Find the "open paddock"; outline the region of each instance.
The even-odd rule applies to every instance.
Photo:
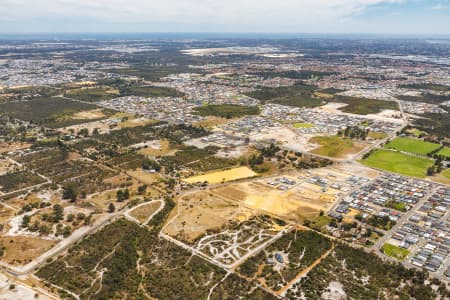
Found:
[[[136,207],[129,212],[129,215],[133,218],[137,220],[142,224],[146,224],[150,217],[154,215],[161,207],[164,203],[161,201],[153,201],[151,202],[142,204]]]
[[[241,179],[254,177],[259,175],[247,167],[239,167],[228,170],[222,171],[209,173],[184,179],[183,181],[190,183],[194,183],[207,182],[210,184],[217,184],[217,183],[233,181]]]
[[[15,151],[29,148],[31,145],[30,143],[18,142],[4,142],[0,143],[0,154],[5,153],[11,152]]]
[[[23,236],[2,236],[0,239],[0,247],[4,247],[4,255],[0,259],[4,263],[15,266],[22,266],[28,263],[37,258],[52,248],[57,242],[57,241],[45,239],[37,237]]]

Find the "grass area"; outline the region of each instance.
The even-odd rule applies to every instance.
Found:
[[[450,157],[450,147],[445,147],[436,153],[439,155],[442,155],[446,157]]]
[[[450,180],[450,168],[447,169],[443,171],[442,172],[441,174],[446,178]]]
[[[410,129],[406,131],[407,133],[416,136],[414,137],[419,137],[424,134],[426,134],[426,132],[419,130],[415,128],[411,128],[413,129]]]
[[[402,202],[391,201],[387,201],[389,202],[386,202],[385,206],[391,208],[395,209],[399,211],[405,212],[407,211],[406,206],[406,204]]]
[[[409,252],[407,249],[404,249],[394,245],[387,243],[385,243],[382,248],[383,253],[389,256],[399,260],[403,260],[408,256]]]
[[[387,137],[387,134],[386,133],[376,132],[371,131],[371,133],[370,131],[368,135],[370,138],[377,139],[383,139]]]
[[[337,158],[349,153],[353,153],[355,149],[355,145],[351,139],[337,136],[321,136],[312,138],[309,142],[320,145],[320,146],[312,151],[312,153],[324,156]]]
[[[56,128],[85,123],[87,120],[80,118],[76,118],[76,114],[85,111],[91,111],[99,108],[94,105],[71,100],[63,98],[55,98],[39,98],[28,101],[13,102],[0,104],[0,114],[7,115],[19,119],[33,122],[33,123],[47,127]],[[104,119],[112,115],[115,111],[103,109],[104,117],[97,119],[91,119],[87,121],[95,121],[100,119]]]
[[[336,96],[333,101],[334,102],[349,104],[348,105],[339,109],[340,110],[347,113],[360,114],[358,115],[376,114],[381,112],[384,110],[398,110],[398,104],[393,101],[389,101],[369,99],[363,98],[343,96]]]
[[[247,93],[246,95],[253,98],[257,99],[263,102],[268,102],[277,104],[290,106],[297,107],[304,107],[311,108],[320,106],[324,104],[324,100],[314,96],[315,87],[304,85],[294,85],[294,86],[271,88],[265,87],[255,91]]]
[[[294,122],[293,127],[298,129],[299,128],[311,128],[315,127],[315,125],[308,123],[295,123]]]
[[[231,118],[240,117],[248,115],[257,115],[260,113],[260,109],[255,106],[246,106],[236,105],[225,104],[221,105],[209,105],[195,108],[194,111],[196,111],[199,115],[204,116],[214,116],[218,117]]]
[[[367,166],[385,170],[409,176],[421,178],[425,178],[427,174],[427,169],[433,165],[434,161],[426,158],[419,157],[408,155],[398,152],[387,150],[380,149],[375,151],[366,159],[361,162]]]
[[[324,215],[318,217],[311,222],[311,228],[315,229],[320,231],[320,230],[331,222],[332,218]]]
[[[389,149],[393,149],[410,153],[414,153],[418,154],[425,155],[434,151],[440,148],[440,145],[438,144],[427,142],[421,140],[401,137],[398,137],[384,146]]]

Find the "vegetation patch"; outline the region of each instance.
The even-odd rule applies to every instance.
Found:
[[[121,96],[128,96],[130,95],[144,97],[148,98],[167,97],[180,97],[184,96],[184,94],[172,88],[165,87],[151,86],[133,86],[131,87],[126,87],[121,89]]]
[[[88,102],[96,102],[105,100],[109,100],[115,98],[119,96],[119,91],[106,86],[107,87],[100,87],[84,88],[69,90],[65,91],[64,95],[70,98],[74,98],[80,100]]]
[[[414,126],[421,130],[426,132],[429,134],[437,136],[439,138],[445,138],[450,139],[450,121],[449,114],[443,113],[427,113],[420,115],[422,117],[414,119]],[[450,111],[449,107],[446,109]]]
[[[255,278],[263,282],[270,289],[274,291],[279,291],[288,283],[294,279],[304,270],[320,259],[333,246],[330,240],[315,232],[310,230],[302,231],[295,230],[285,235],[256,256],[251,258],[238,268],[238,272],[242,275],[249,278]]]
[[[98,107],[94,105],[62,98],[39,98],[27,101],[13,102],[0,104],[0,108],[1,114],[7,115],[19,119],[32,122],[38,125],[44,126],[52,128],[57,128],[80,124],[86,122],[86,120],[74,118],[77,113],[84,111],[91,111],[97,109]],[[90,120],[93,121],[104,119],[114,114],[114,111],[104,109],[102,118]]]
[[[405,101],[416,102],[420,102],[432,104],[436,104],[438,105],[446,101],[450,101],[450,95],[437,95],[429,93],[422,93],[421,95],[417,96],[409,96],[401,95],[396,97],[399,99]]]
[[[311,108],[320,106],[325,104],[324,100],[316,97],[314,94],[315,88],[311,86],[303,85],[293,85],[295,86],[282,87],[278,87],[274,88],[264,87],[260,89],[246,94],[248,96],[259,100],[265,103],[271,103],[290,106],[297,107],[304,107]]]
[[[170,66],[166,65],[158,66],[141,64],[133,67],[134,68],[118,69],[113,69],[108,71],[122,75],[135,76],[140,77],[148,81],[155,81],[172,74],[186,73],[193,72],[190,68],[183,66]]]
[[[46,281],[60,286],[78,295],[82,299],[144,299],[149,296],[156,299],[206,299],[211,288],[218,283],[226,275],[224,271],[192,254],[188,251],[162,239],[157,236],[166,216],[173,207],[172,204],[169,209],[165,209],[152,219],[149,225],[152,229],[148,230],[128,221],[122,219],[111,224],[72,247],[66,255],[44,266],[37,272],[38,276]],[[257,296],[262,292],[254,291]]]
[[[316,80],[322,78],[322,77],[332,75],[337,73],[329,72],[314,71],[306,70],[292,70],[290,71],[285,71],[259,72],[251,73],[256,75],[261,76],[264,78],[271,78],[278,77],[295,79],[304,80]]]
[[[160,161],[161,165],[165,166],[167,169],[172,170],[180,169],[181,166],[187,167],[195,171],[203,172],[220,169],[228,168],[236,165],[236,161],[232,160],[218,157],[214,156],[218,149],[215,147],[210,146],[203,149],[198,148],[194,147],[185,147],[184,149],[177,151],[174,155],[162,157],[159,161]]]
[[[344,103],[348,105],[338,109],[347,113],[359,114],[360,115],[375,114],[379,113],[385,110],[399,110],[397,102],[391,101],[377,100],[371,99],[354,97],[342,96],[336,96],[333,100],[333,102]]]
[[[450,91],[450,87],[445,85],[429,83],[419,83],[415,84],[411,84],[398,86],[401,88],[410,89],[426,90],[430,90],[442,92]]]
[[[379,295],[383,295],[383,299],[415,299],[432,300],[442,298],[447,298],[450,294],[444,283],[437,281],[439,289],[434,290],[431,283],[427,281],[429,274],[425,271],[413,269],[407,269],[401,264],[384,261],[377,255],[339,243],[332,252],[304,277],[287,291],[286,296],[289,299],[296,299],[301,298],[309,300],[323,299],[322,295],[330,291],[329,287],[336,283],[340,286],[343,293],[342,299],[381,299]]]
[[[0,191],[6,193],[12,192],[18,190],[37,185],[46,182],[43,178],[29,171],[26,170],[22,171],[8,173],[0,176]]]
[[[219,105],[210,105],[193,108],[195,112],[202,116],[213,116],[227,118],[231,118],[242,117],[248,115],[259,115],[260,111],[259,107],[253,106],[244,106],[238,105],[223,104]]]

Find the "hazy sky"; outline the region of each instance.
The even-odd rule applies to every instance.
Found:
[[[260,32],[319,33],[380,33],[403,34],[441,34],[450,35],[450,0],[0,0],[0,32],[174,32]]]

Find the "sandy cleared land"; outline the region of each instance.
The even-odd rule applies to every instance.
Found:
[[[207,182],[210,184],[217,184],[217,183],[233,181],[241,179],[254,177],[259,175],[247,167],[239,167],[228,170],[210,173],[203,175],[196,176],[184,179],[182,180],[189,183]]]
[[[139,150],[138,153],[146,156],[153,157],[158,156],[173,155],[175,154],[177,150],[175,149],[171,149],[170,146],[170,142],[167,140],[160,140],[158,144],[154,143],[155,147],[151,147],[145,148]]]
[[[446,169],[441,173],[429,178],[434,181],[437,182],[445,184],[450,185],[450,169]]]
[[[14,266],[27,264],[52,248],[57,242],[52,240],[42,239],[38,237],[22,236],[9,236],[7,237],[0,237],[0,245],[5,247],[5,253],[1,260],[6,263]]]
[[[93,109],[95,110],[82,111],[77,113],[72,116],[73,119],[80,120],[84,120],[97,119],[105,117],[105,115],[102,110],[104,109]]]
[[[3,300],[15,299],[24,300],[33,300],[37,299],[42,300],[56,299],[56,297],[49,298],[48,294],[43,295],[40,291],[38,292],[34,289],[32,289],[29,284],[28,286],[10,279],[2,274],[0,274],[0,299]],[[9,287],[14,284],[15,288],[13,290]]]
[[[368,144],[362,141],[352,140],[348,138],[344,138],[336,136],[318,136],[309,140],[309,144],[317,144],[318,146],[310,152],[314,154],[335,158],[348,159],[352,158],[353,155],[358,153],[368,146]]]
[[[151,185],[160,181],[161,177],[158,173],[153,173],[147,172],[141,169],[133,171],[131,171],[127,172],[127,174],[139,181],[147,185]]]
[[[194,124],[194,126],[203,127],[210,129],[214,128],[214,127],[233,122],[239,119],[240,118],[235,118],[229,119],[213,116],[207,116],[205,120],[200,121]]]
[[[315,175],[319,175],[337,181],[342,182],[351,175],[335,169],[320,169],[315,173],[300,172],[290,176],[280,176],[296,182],[293,186],[287,188],[282,184],[270,185],[268,182],[274,179],[260,179],[247,182],[232,184],[209,190],[209,196],[230,201],[243,206],[255,212],[264,213],[300,222],[306,219],[313,219],[319,215],[320,211],[327,211],[336,199],[336,195],[342,191],[329,188],[324,191],[322,187],[308,182],[308,179]]]
[[[11,142],[5,143],[7,142],[3,142],[1,143],[0,144],[0,153],[8,152],[24,149],[30,148],[29,147],[32,145],[28,143],[16,142]]]
[[[9,161],[7,160],[0,160],[0,175],[2,175],[8,173],[8,172],[13,170],[15,165]]]
[[[118,124],[120,128],[132,128],[134,127],[143,126],[156,123],[158,121],[150,119],[149,119],[142,117],[138,117],[140,118],[130,118],[129,120],[122,122],[121,122]]]
[[[247,194],[244,200],[244,204],[248,207],[256,210],[263,211],[279,216],[285,217],[296,220],[312,219],[318,216],[320,211],[327,211],[335,199],[335,190],[330,190],[323,194],[321,187],[305,182],[295,188],[286,192],[264,186],[263,188],[260,184],[248,184],[243,186]],[[224,193],[228,192],[225,189]]]
[[[209,191],[201,191],[185,195],[177,199],[177,207],[173,213],[176,214],[176,218],[172,219],[165,228],[164,232],[169,235],[175,237],[191,242],[208,230],[219,229],[231,221],[245,221],[253,215],[249,210],[230,200],[228,200],[216,194]]]
[[[316,108],[316,110],[322,111],[330,113],[342,114],[343,112],[338,109],[345,107],[349,104],[343,103],[331,102],[327,103],[327,104]]]
[[[371,119],[383,121],[396,122],[400,124],[402,123],[401,115],[399,111],[389,110],[384,110],[376,114],[368,114],[363,117],[365,117]],[[338,109],[348,106],[348,104],[344,103],[340,103],[330,102],[323,106],[322,106],[315,108],[315,110],[329,113],[345,115],[350,115],[355,116],[352,114],[343,112]]]
[[[342,163],[340,164],[335,164],[333,168],[339,172],[350,174],[353,174],[362,177],[370,178],[373,179],[379,177],[382,173],[378,171],[364,166],[356,163]]]
[[[152,202],[147,204],[137,207],[130,212],[129,211],[129,215],[137,220],[142,224],[144,224],[150,216],[154,213],[161,207],[162,203],[160,202]]]
[[[64,133],[68,134],[72,132],[77,133],[82,129],[87,129],[90,135],[91,134],[93,133],[94,129],[98,130],[100,134],[106,134],[110,132],[111,130],[110,125],[117,123],[117,122],[110,119],[106,119],[108,120],[103,120],[84,123],[82,124],[74,125],[58,129]]]
[[[0,222],[1,224],[5,224],[10,218],[14,216],[15,212],[12,208],[0,203]]]

